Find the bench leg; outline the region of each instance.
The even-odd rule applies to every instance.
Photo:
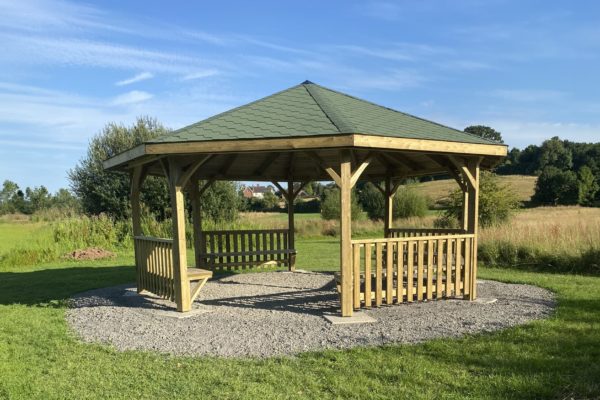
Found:
[[[191,288],[190,303],[192,303],[198,295],[203,286],[205,285],[208,280],[208,278],[203,278],[205,279],[200,280],[195,284],[191,282],[190,281]]]

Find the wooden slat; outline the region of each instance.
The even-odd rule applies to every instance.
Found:
[[[433,273],[434,251],[434,241],[428,239],[427,246],[427,276],[426,278],[427,282],[426,287],[426,299],[430,301],[433,297]]]
[[[364,245],[365,251],[365,307],[370,309],[372,302],[372,291],[371,286],[372,278],[371,274],[372,248],[371,244],[368,243]]]
[[[462,266],[462,250],[461,248],[462,240],[456,240],[455,261],[454,287],[454,296],[457,297],[461,295],[461,277],[463,269]]]
[[[376,243],[376,266],[375,264],[376,271],[375,276],[376,280],[375,289],[375,294],[376,306],[381,306],[382,302],[382,249],[383,243]]]
[[[391,305],[393,301],[393,255],[394,245],[391,241],[386,246],[386,304]]]
[[[353,301],[355,309],[360,309],[360,265],[361,245],[353,245],[353,278],[352,276],[353,282]]]
[[[417,270],[417,300],[422,302],[423,298],[423,263],[425,254],[424,253],[424,241],[418,241],[418,252],[417,257],[418,255]]]
[[[404,300],[404,292],[405,282],[404,278],[405,264],[405,253],[406,243],[400,241],[397,245],[398,260],[398,264],[397,293],[397,302],[401,304]]]
[[[441,299],[443,295],[442,296],[443,288],[443,264],[445,256],[444,255],[444,249],[446,241],[440,238],[437,242],[437,260],[436,283],[436,299]]]
[[[413,302],[413,281],[414,259],[414,248],[415,242],[410,240],[407,244],[407,286],[406,284],[407,295],[406,302]]]
[[[452,285],[452,274],[453,252],[453,240],[449,239],[447,241],[446,265],[445,276],[446,276],[445,295],[447,298],[451,297]]]
[[[465,246],[464,275],[463,292],[465,296],[469,295],[470,289],[470,284],[471,262],[471,255],[472,239],[465,239]]]

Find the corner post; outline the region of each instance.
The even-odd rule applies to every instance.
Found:
[[[141,216],[140,190],[143,179],[143,171],[142,166],[136,166],[131,174],[130,197],[131,205],[132,227],[134,238],[142,235]],[[136,268],[136,284],[137,292],[139,293],[144,289],[141,285],[140,272],[138,269],[140,264],[138,261],[139,253],[134,239],[135,266]]]
[[[353,312],[353,296],[352,255],[351,232],[351,180],[352,176],[351,163],[351,156],[349,152],[343,150],[341,154],[340,167],[340,257],[341,279],[341,312],[343,317],[352,316]]]
[[[190,288],[187,277],[187,260],[185,230],[185,218],[184,199],[183,184],[186,182],[181,182],[182,172],[182,168],[172,158],[169,162],[169,181],[173,228],[173,263],[174,271],[175,299],[177,306],[177,311],[182,312],[191,311]]]
[[[385,194],[384,192],[385,200],[385,204],[384,227],[384,237],[389,238],[393,223],[393,197],[394,195],[392,187],[392,180],[390,176],[387,176],[385,180]]]
[[[202,233],[201,206],[199,188],[199,183],[196,175],[191,180],[189,185],[190,189],[190,197],[192,205],[193,240],[195,259],[195,268],[201,268],[202,261],[201,254],[203,252],[202,241],[201,237]]]
[[[289,271],[295,271],[296,254],[295,241],[295,235],[294,212],[294,202],[295,198],[294,193],[294,184],[293,180],[289,180],[288,182],[286,198],[288,207],[288,247],[294,251],[293,253],[289,254],[289,262],[288,267]]]
[[[471,254],[472,260],[470,272],[470,283],[471,285],[468,296],[468,300],[475,300],[477,297],[477,282],[478,230],[479,200],[480,164],[479,160],[475,162],[468,162],[467,167],[473,178],[473,182],[468,184],[468,193],[464,196],[468,196],[468,221],[467,232],[474,235],[473,242],[473,246]]]

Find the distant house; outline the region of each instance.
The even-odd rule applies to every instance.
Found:
[[[257,184],[253,186],[243,186],[242,191],[243,197],[248,199],[255,198],[262,199],[267,192],[274,194],[275,191],[273,185],[263,186]]]

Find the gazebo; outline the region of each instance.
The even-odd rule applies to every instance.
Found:
[[[384,107],[306,81],[301,84],[178,130],[115,155],[104,162],[104,169],[130,172],[132,212],[138,292],[147,291],[175,302],[180,313],[190,311],[194,299],[215,270],[279,264],[294,270],[296,252],[294,237],[294,198],[309,181],[334,181],[339,188],[341,209],[340,228],[340,272],[337,276],[341,316],[352,316],[354,310],[398,303],[459,297],[471,300],[476,299],[478,194],[480,170],[492,168],[508,153],[505,145]],[[203,192],[216,180],[272,182],[283,193],[288,205],[288,229],[229,231],[202,231],[201,210]],[[401,182],[406,178],[440,174],[452,175],[463,192],[463,210],[460,229],[404,229],[392,227],[393,197]],[[140,186],[147,175],[163,176],[168,180],[172,207],[173,239],[166,239],[144,236],[141,228]],[[351,232],[351,190],[359,180],[374,182],[385,197],[384,231],[381,238],[353,240]],[[186,254],[184,194],[190,195],[192,206],[193,240],[195,252],[194,266],[189,269]]]

